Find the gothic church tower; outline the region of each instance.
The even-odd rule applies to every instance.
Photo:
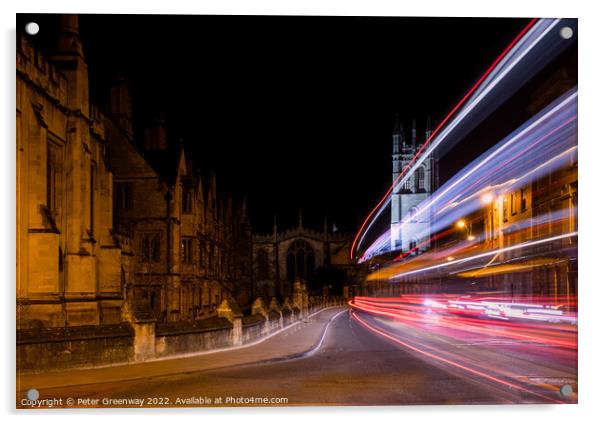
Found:
[[[429,199],[434,189],[435,163],[432,156],[429,156],[403,184],[398,184],[393,188],[391,203],[391,250],[405,252],[411,251],[411,254],[418,254],[428,249],[430,245],[431,212],[423,213],[418,216],[414,216],[420,204]],[[411,144],[406,144],[403,128],[397,115],[393,130],[392,177],[393,183],[410,162],[432,132],[430,126],[430,118],[427,122],[424,139],[417,143],[416,121],[413,119],[411,134]]]

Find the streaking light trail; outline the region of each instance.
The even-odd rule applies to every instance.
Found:
[[[559,385],[567,382],[566,373],[576,362],[577,346],[576,303],[553,305],[553,299],[543,296],[506,297],[498,295],[455,295],[431,294],[381,298],[357,297],[348,303],[353,308],[352,318],[370,331],[399,345],[404,349],[425,359],[451,366],[470,377],[482,378],[504,389],[519,390],[549,402],[573,402],[577,396],[563,400],[558,397]],[[538,372],[536,364],[516,362],[513,358],[521,355],[546,357],[540,371],[556,376],[544,381],[529,376]]]
[[[536,396],[546,401],[561,404],[566,402],[553,397],[554,396],[542,394],[505,378],[496,376],[495,373],[479,370],[478,366],[466,364],[461,361],[445,357],[443,354],[431,352],[432,349],[425,345],[417,345],[403,337],[391,333],[378,328],[370,324],[363,318],[354,312],[351,317],[363,326],[374,333],[387,339],[403,347],[423,356],[451,366],[460,370],[503,386],[509,388],[525,392],[531,395]]]
[[[427,200],[420,204],[416,212],[402,220],[400,227],[404,227],[409,222],[422,216],[433,216],[431,227],[427,229],[433,233],[442,230],[483,206],[490,203],[499,195],[526,185],[528,180],[533,180],[543,174],[565,166],[575,157],[577,149],[577,91],[573,89],[492,148],[463,169],[440,188]],[[368,247],[359,261],[361,262],[373,256],[390,250],[390,234],[388,230]],[[423,239],[429,236],[429,232],[417,232],[413,234],[416,239]]]
[[[457,141],[457,135],[471,125],[476,125],[483,115],[530,78],[516,78],[518,72],[526,72],[530,67],[530,75],[562,50],[558,44],[557,34],[552,29],[556,27],[561,20],[542,19],[538,21],[532,20],[517,36],[476,83],[436,128],[408,165],[403,170],[386,193],[364,221],[354,239],[351,250],[352,259],[364,240],[366,235],[377,219],[389,204],[393,190],[397,186],[405,182],[428,155],[444,141],[451,146]],[[458,115],[444,128],[444,127],[459,109]],[[493,97],[494,101],[484,101],[489,97]],[[456,139],[451,138],[452,133],[456,133]],[[522,81],[517,86],[517,80]]]

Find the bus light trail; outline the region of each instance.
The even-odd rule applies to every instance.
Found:
[[[351,257],[353,260],[353,253],[356,247],[357,242],[368,222],[374,214],[390,195],[393,189],[411,165],[452,116],[466,101],[509,51],[535,23],[538,19],[532,19],[520,32],[515,38],[498,57],[473,86],[445,117],[434,130],[424,144],[419,150],[408,166],[406,166],[376,206],[371,211],[362,224],[352,243],[351,252]]]
[[[369,231],[391,200],[391,194],[396,187],[404,183],[421,163],[444,141],[449,145],[453,145],[458,140],[448,139],[454,130],[460,130],[461,125],[466,126],[474,125],[477,121],[476,116],[481,115],[492,108],[503,97],[524,83],[529,78],[509,78],[517,73],[524,72],[530,67],[529,72],[534,72],[562,51],[567,46],[558,44],[557,35],[553,30],[563,20],[541,19],[531,21],[517,36],[495,61],[486,72],[443,120],[400,174],[385,194],[364,220],[352,243],[350,255],[353,259]],[[517,84],[516,79],[523,81],[512,87],[506,85],[506,80],[513,84]],[[468,121],[472,115],[476,115],[472,122]],[[493,101],[486,101],[487,97],[492,97]],[[448,123],[457,111],[459,113]]]
[[[534,241],[531,241],[479,254],[459,259],[453,259],[439,264],[410,271],[397,273],[397,274],[390,278],[394,280],[406,276],[407,276],[451,266],[479,259],[493,256],[497,254],[513,251],[542,244],[577,236],[578,232],[571,232],[571,233],[559,235]]]
[[[503,140],[469,164],[433,193],[431,197],[419,205],[415,213],[404,217],[396,229],[400,231],[411,221],[430,215],[434,216],[428,229],[432,234],[442,230],[465,216],[483,207],[483,199],[487,195],[491,196],[491,201],[501,194],[526,185],[528,180],[533,180],[546,173],[569,165],[577,150],[577,90],[572,89]],[[374,256],[390,250],[390,228],[366,249],[359,261],[362,262]],[[417,239],[428,239],[429,233],[413,232],[412,236]]]

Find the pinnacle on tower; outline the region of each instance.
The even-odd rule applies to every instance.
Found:
[[[393,130],[393,135],[399,134],[403,133],[402,132],[399,113],[396,113],[395,118],[395,120]]]
[[[432,123],[430,115],[427,115],[426,125],[425,134],[425,142],[429,139],[433,131],[432,128]]]
[[[416,119],[414,118],[412,122],[411,138],[412,148],[416,149]]]
[[[405,146],[405,141],[403,131],[403,127],[400,121],[399,114],[396,114],[395,122],[393,129],[393,154],[400,154],[402,146]]]

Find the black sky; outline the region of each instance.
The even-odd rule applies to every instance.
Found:
[[[526,23],[528,19],[293,17],[189,16],[83,15],[80,19],[80,28],[91,78],[91,96],[95,103],[106,106],[111,75],[128,74],[132,85],[137,137],[146,123],[157,113],[165,114],[173,140],[182,138],[205,172],[213,169],[218,175],[218,189],[247,196],[253,224],[258,232],[270,230],[274,213],[285,228],[295,224],[299,207],[304,210],[304,222],[321,229],[324,213],[342,230],[354,230],[360,217],[364,217],[391,182],[391,132],[395,114],[401,113],[407,133],[413,116],[417,118],[420,133],[429,114],[435,123],[451,108]],[[54,41],[57,16],[18,15],[18,27],[34,19],[42,25],[36,42],[47,48]]]

